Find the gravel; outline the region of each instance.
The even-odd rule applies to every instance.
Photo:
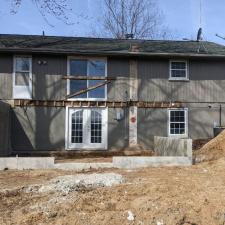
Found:
[[[60,176],[53,179],[49,181],[49,183],[42,185],[38,187],[30,187],[26,189],[26,192],[37,192],[41,193],[48,192],[60,192],[65,195],[71,192],[76,191],[88,189],[92,189],[100,187],[109,187],[115,185],[120,184],[125,181],[124,180],[122,176],[122,175],[114,173],[95,173],[91,174],[86,174],[72,175]]]

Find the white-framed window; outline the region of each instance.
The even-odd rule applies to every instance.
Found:
[[[106,77],[107,75],[107,60],[104,58],[79,58],[69,57],[68,60],[68,76],[90,76],[102,77]],[[75,80],[69,79],[67,82],[67,94],[72,94],[104,82],[104,80]],[[86,99],[91,100],[95,100],[99,99],[103,100],[107,99],[107,85],[105,85],[95,89],[79,95],[72,98],[73,99],[80,100],[78,99],[84,100]]]
[[[13,97],[19,99],[17,98],[26,99],[31,99],[32,95],[32,57],[30,56],[14,56],[13,76]]]
[[[170,60],[170,75],[169,79],[172,80],[188,80],[189,78],[189,76],[188,71],[189,73],[188,66],[188,62],[185,60]]]
[[[168,136],[174,136],[183,137],[187,137],[188,135],[188,110],[187,108],[183,108],[181,109],[168,109]]]

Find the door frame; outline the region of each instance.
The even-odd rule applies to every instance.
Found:
[[[33,75],[32,68],[32,55],[13,55],[13,66],[12,83],[12,95],[13,99],[32,99],[32,73]],[[24,88],[24,86],[16,85],[15,86],[16,79],[15,81],[16,71],[16,58],[21,58],[19,57],[23,58],[24,57],[29,59],[30,70],[29,73],[29,84],[27,87],[25,84],[25,88],[26,86],[28,90],[30,96],[26,96],[20,95],[22,96],[16,96],[16,92],[18,95],[18,90],[17,92],[16,88]]]
[[[65,119],[65,150],[70,150],[68,151],[75,150],[94,150],[108,150],[108,107],[76,107],[66,106],[66,109],[65,114],[66,112]],[[105,137],[105,143],[103,148],[70,148],[69,141],[69,132],[70,134],[69,128],[70,130],[69,123],[70,125],[69,110],[71,109],[100,109],[105,110],[105,116],[104,120],[106,121],[105,128],[106,132]]]

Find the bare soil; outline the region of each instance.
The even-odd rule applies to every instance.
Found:
[[[120,174],[125,178],[125,182],[116,186],[91,189],[87,189],[71,192],[66,195],[54,192],[47,193],[29,192],[24,191],[28,187],[35,184],[45,184],[54,177],[72,174],[76,174],[75,172],[51,170],[43,171],[0,171],[0,224],[57,224],[62,225],[67,224],[90,225],[94,224],[99,225],[103,224],[108,225],[124,225],[128,224],[153,225],[225,225],[225,162],[224,158],[210,162],[206,162],[188,167],[178,167],[152,168],[136,170],[99,170],[98,173],[112,172]],[[92,173],[97,171],[87,171],[88,174]],[[133,214],[128,217],[128,211]]]
[[[223,158],[225,158],[225,130],[219,134],[219,135],[212,139],[195,152],[194,150],[194,156],[197,162],[207,161],[211,161]]]

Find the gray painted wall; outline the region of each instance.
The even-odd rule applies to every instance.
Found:
[[[24,108],[20,107],[16,107],[13,109],[12,122],[12,146],[13,150],[19,151],[42,150],[61,150],[65,148],[65,108],[51,107],[30,107]]]
[[[0,99],[11,99],[12,97],[12,78],[13,64],[13,60],[12,55],[6,54],[0,54]]]
[[[224,102],[225,96],[225,61],[201,60],[189,60],[189,81],[169,81],[169,59],[159,60],[143,60],[139,61],[138,67],[139,85],[139,100],[144,101],[178,101],[201,102]]]
[[[128,114],[128,110],[124,110],[124,117],[122,120],[118,121],[116,119],[116,113],[117,109],[111,108],[109,108],[108,113],[108,147],[109,149],[118,148],[118,149],[127,147],[128,145],[128,118],[129,120]]]
[[[0,156],[6,156],[10,154],[11,147],[10,142],[10,131],[11,117],[11,113],[10,106],[9,105],[5,103],[0,101]]]
[[[67,75],[67,57],[65,56],[51,56],[33,55],[32,60],[33,82],[33,98],[39,100],[44,100],[49,99],[56,100],[65,99],[66,93],[66,80],[63,80],[62,77]],[[45,61],[48,63],[45,65],[41,64],[40,66],[37,61]]]

